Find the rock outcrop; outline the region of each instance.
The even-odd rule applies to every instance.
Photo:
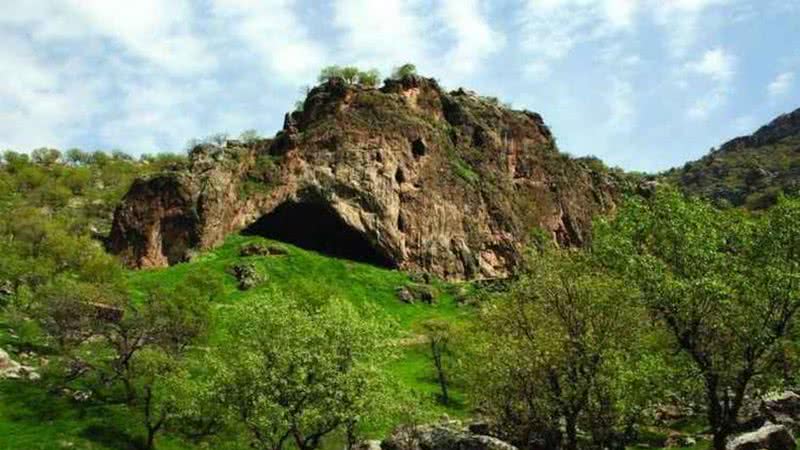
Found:
[[[544,229],[563,245],[582,245],[587,238],[591,220],[597,214],[612,209],[620,185],[617,177],[559,153],[548,128],[538,114],[508,109],[491,100],[463,90],[444,92],[434,80],[412,76],[399,80],[388,80],[381,89],[362,88],[334,79],[310,91],[302,110],[287,114],[283,129],[273,139],[198,146],[191,153],[191,168],[185,172],[164,174],[136,182],[116,211],[108,247],[132,267],[164,266],[186,260],[194,249],[206,249],[220,243],[230,232],[241,231],[275,238],[329,254],[407,270],[432,273],[448,279],[502,277],[510,273],[535,228]]]
[[[767,423],[762,427],[755,431],[740,435],[730,440],[726,446],[727,450],[794,450],[796,445],[792,434],[789,429],[782,425]]]
[[[1,349],[0,350],[0,379],[21,379],[36,380],[40,377],[34,368],[21,364],[10,357],[8,353]]]
[[[744,206],[755,210],[772,206],[780,193],[800,194],[800,108],[792,112],[779,116],[750,135],[735,138],[723,144],[699,160],[687,163],[681,168],[672,169],[665,174],[666,178],[673,181],[689,194],[705,197],[721,205]]]
[[[459,422],[455,422],[412,427],[408,426],[399,427],[386,439],[381,444],[381,450],[516,450],[516,447],[502,440],[486,435],[478,434],[460,426]]]

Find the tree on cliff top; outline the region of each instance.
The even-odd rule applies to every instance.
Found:
[[[363,71],[354,66],[346,66],[342,67],[337,65],[332,65],[323,68],[318,76],[318,81],[322,83],[326,82],[333,78],[340,78],[349,84],[356,84],[368,87],[376,87],[379,81],[380,73],[375,69]]]

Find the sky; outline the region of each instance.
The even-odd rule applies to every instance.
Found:
[[[134,154],[185,150],[188,141],[221,132],[234,136],[249,128],[271,137],[322,67],[333,64],[379,69],[384,76],[401,63],[413,62],[422,75],[434,77],[447,89],[464,87],[541,114],[554,133],[560,149],[575,155],[594,155],[617,167],[651,172],[682,165],[735,136],[750,133],[778,115],[800,107],[800,0],[136,0],[0,0],[0,149],[27,151],[41,147],[119,150]]]

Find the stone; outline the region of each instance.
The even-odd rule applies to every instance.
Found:
[[[760,414],[767,420],[773,423],[786,425],[796,431],[800,417],[800,395],[790,391],[786,391],[768,396],[763,399],[759,409]]]
[[[236,263],[228,270],[238,281],[238,288],[241,290],[249,290],[265,281],[265,276],[262,275],[252,263]]]
[[[696,444],[696,440],[692,437],[676,431],[671,431],[668,435],[667,439],[664,444],[664,447],[669,448],[684,448],[693,446]]]
[[[187,261],[192,250],[214,248],[234,231],[264,236],[335,256],[413,272],[425,272],[447,280],[505,277],[520,263],[532,229],[541,227],[563,246],[577,246],[586,243],[594,216],[613,210],[624,185],[620,174],[597,172],[559,153],[554,138],[539,115],[497,106],[483,97],[446,92],[431,78],[413,77],[388,82],[380,89],[360,87],[332,80],[310,90],[302,109],[287,116],[284,127],[274,138],[221,145],[203,144],[192,149],[188,168],[135,181],[115,211],[108,249],[131,268],[160,267]]]
[[[436,289],[429,285],[414,283],[410,283],[396,289],[396,295],[398,299],[405,303],[413,304],[417,302],[420,302],[428,304],[435,304],[438,293]]]
[[[758,450],[762,449],[771,450],[794,450],[796,446],[794,437],[790,431],[786,426],[778,424],[767,423],[758,430],[740,435],[730,440],[726,446],[726,450]]]
[[[26,379],[32,381],[40,380],[40,376],[33,367],[23,365],[12,359],[8,353],[1,349],[0,350],[0,378],[11,379]]]
[[[255,256],[280,256],[287,255],[288,251],[283,247],[260,242],[253,243],[248,243],[243,245],[240,249],[240,256],[244,257]]]
[[[499,439],[490,436],[475,434],[466,429],[460,427],[460,424],[447,423],[443,424],[416,426],[405,426],[395,429],[391,435],[381,443],[381,449],[386,450],[516,450],[516,447]]]

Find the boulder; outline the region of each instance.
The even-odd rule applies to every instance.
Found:
[[[286,249],[282,247],[261,242],[245,243],[240,249],[240,256],[244,257],[255,256],[272,256],[285,255],[288,253]]]
[[[435,288],[429,285],[414,283],[410,283],[396,289],[396,295],[398,299],[405,303],[413,304],[417,302],[420,302],[428,304],[435,304],[436,302],[437,292]]]
[[[236,263],[229,270],[232,275],[238,280],[238,288],[241,290],[248,290],[260,284],[265,281],[265,277],[258,271],[254,264],[250,263]]]
[[[764,398],[759,409],[764,418],[772,423],[785,425],[796,431],[800,422],[800,395],[790,391],[780,393],[771,395]]]
[[[397,428],[391,435],[381,443],[381,449],[386,450],[516,450],[515,446],[494,437],[476,434],[459,426],[460,424],[452,423],[418,426],[405,426]]]
[[[1,349],[0,350],[0,378],[11,379],[19,379],[38,380],[40,377],[33,367],[23,365],[11,358],[8,353]]]
[[[725,448],[728,450],[759,450],[763,449],[770,450],[794,450],[796,446],[795,440],[789,429],[784,425],[768,423],[758,430],[740,435],[730,440]]]
[[[664,444],[664,447],[669,448],[682,448],[691,447],[695,445],[696,441],[693,437],[686,435],[682,433],[673,431],[674,432],[670,432]]]

